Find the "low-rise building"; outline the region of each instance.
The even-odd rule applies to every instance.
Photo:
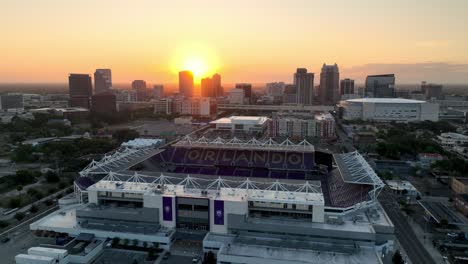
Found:
[[[439,106],[438,104],[422,101],[398,98],[362,98],[358,99],[352,99],[341,101],[340,105],[343,109],[343,119],[348,120],[368,120],[384,122],[394,121],[399,122],[424,121],[426,120],[433,121],[438,121],[439,115]]]
[[[454,190],[455,194],[461,195],[459,194],[468,194],[468,178],[466,178],[452,177],[451,180],[450,185],[453,192]]]
[[[426,169],[429,169],[433,163],[434,164],[437,161],[443,160],[443,156],[438,153],[419,153],[418,156],[419,162],[419,166]]]
[[[438,141],[439,141],[442,146],[448,148],[452,148],[456,146],[463,145],[468,143],[468,136],[462,134],[450,132],[446,132],[448,133],[441,133],[441,135],[437,136]]]
[[[232,117],[223,118],[210,122],[210,125],[214,127],[216,130],[223,131],[228,131],[236,133],[236,132],[245,133],[263,133],[267,128],[269,120],[267,117],[262,116],[256,117],[258,116],[230,116]]]

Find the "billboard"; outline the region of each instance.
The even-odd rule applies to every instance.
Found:
[[[214,224],[217,225],[224,225],[224,201],[220,200],[215,200],[214,203]]]
[[[163,220],[166,221],[171,221],[173,220],[172,197],[162,197],[163,201]]]

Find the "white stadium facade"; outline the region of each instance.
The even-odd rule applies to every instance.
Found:
[[[74,237],[84,233],[103,239],[117,237],[125,239],[157,243],[160,248],[169,249],[176,239],[183,239],[185,234],[200,235],[205,253],[210,251],[216,254],[218,263],[383,263],[382,258],[393,250],[394,226],[376,199],[384,184],[362,156],[356,152],[341,154],[321,153],[305,140],[296,144],[288,140],[283,142],[250,140],[192,139],[187,137],[174,144],[154,149],[122,149],[106,156],[100,161],[94,161],[81,172],[81,176],[75,182],[75,203],[63,204],[59,210],[31,224],[30,229],[67,234]]]
[[[401,122],[424,121],[438,121],[439,117],[439,104],[423,101],[398,98],[360,98],[358,99],[352,99],[341,101],[340,106],[342,109],[342,117],[346,120],[364,120],[385,122],[392,121]]]

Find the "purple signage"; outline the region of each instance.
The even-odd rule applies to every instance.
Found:
[[[172,221],[173,217],[172,208],[172,197],[163,197],[163,220],[166,221]]]
[[[217,225],[224,225],[224,201],[220,200],[215,200],[214,203],[214,224]]]

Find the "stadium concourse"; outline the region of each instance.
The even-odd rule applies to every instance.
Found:
[[[382,258],[393,251],[394,226],[378,202],[377,197],[384,185],[366,161],[358,152],[335,154],[317,150],[306,140],[299,142],[250,139],[194,138],[186,137],[176,142],[163,146],[134,149],[122,148],[107,155],[100,161],[94,161],[84,168],[74,185],[76,202],[64,205],[61,209],[31,224],[31,229],[65,234],[74,237],[85,232],[104,239],[113,237],[156,243],[162,248],[169,250],[175,239],[194,239],[202,241],[203,251],[215,253],[219,263],[324,263],[382,263]]]

